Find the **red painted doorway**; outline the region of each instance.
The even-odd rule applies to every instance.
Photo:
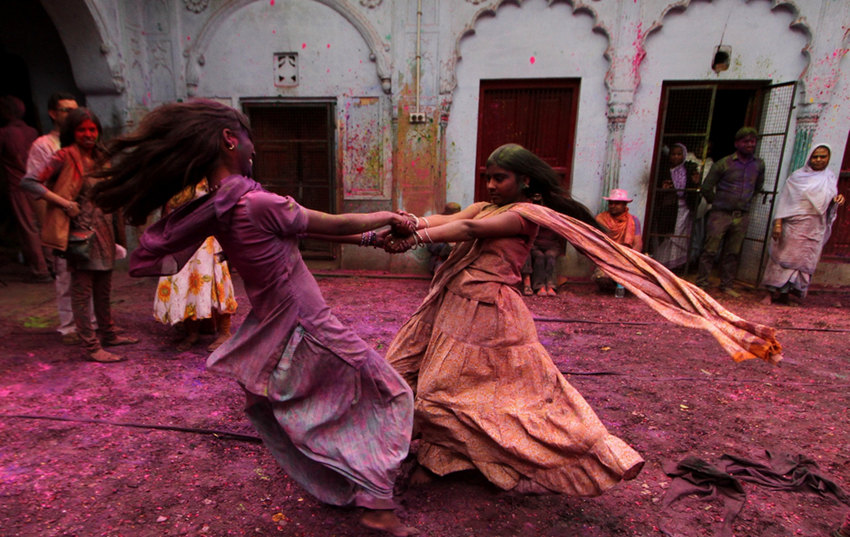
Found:
[[[580,83],[578,79],[511,79],[507,80],[482,80],[480,84],[478,138],[477,144],[475,201],[488,201],[484,176],[487,158],[494,149],[506,143],[518,143],[544,159],[562,178],[565,189],[569,192],[571,185],[571,174],[575,140],[575,130]]]
[[[822,259],[826,260],[846,262],[850,261],[850,210],[846,204],[839,209],[837,218],[833,225],[830,237],[824,249]],[[838,184],[838,191],[850,201],[850,134],[845,145]],[[840,154],[836,151],[830,158],[836,158]]]

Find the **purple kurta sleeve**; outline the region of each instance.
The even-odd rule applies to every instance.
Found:
[[[306,231],[308,223],[308,218],[306,210],[294,201],[291,197],[275,195],[267,192],[258,192],[251,195],[249,204],[251,216],[257,227],[267,232],[280,236],[297,235]]]

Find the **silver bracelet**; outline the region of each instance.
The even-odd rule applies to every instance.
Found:
[[[414,246],[410,249],[416,249],[423,246],[424,242],[421,236],[418,232],[419,231],[414,230],[413,234],[414,238]]]

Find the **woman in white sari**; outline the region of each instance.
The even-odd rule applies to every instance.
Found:
[[[775,212],[768,262],[761,284],[771,291],[773,302],[788,303],[790,292],[804,299],[823,248],[829,238],[831,227],[837,215],[837,208],[844,204],[844,196],[837,193],[837,179],[834,173],[827,169],[832,152],[829,144],[819,143],[814,145],[805,166],[795,171],[787,180],[779,196]]]

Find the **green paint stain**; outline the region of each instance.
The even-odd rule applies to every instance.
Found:
[[[48,318],[39,316],[31,316],[24,319],[24,328],[46,328],[50,326],[50,322]]]

